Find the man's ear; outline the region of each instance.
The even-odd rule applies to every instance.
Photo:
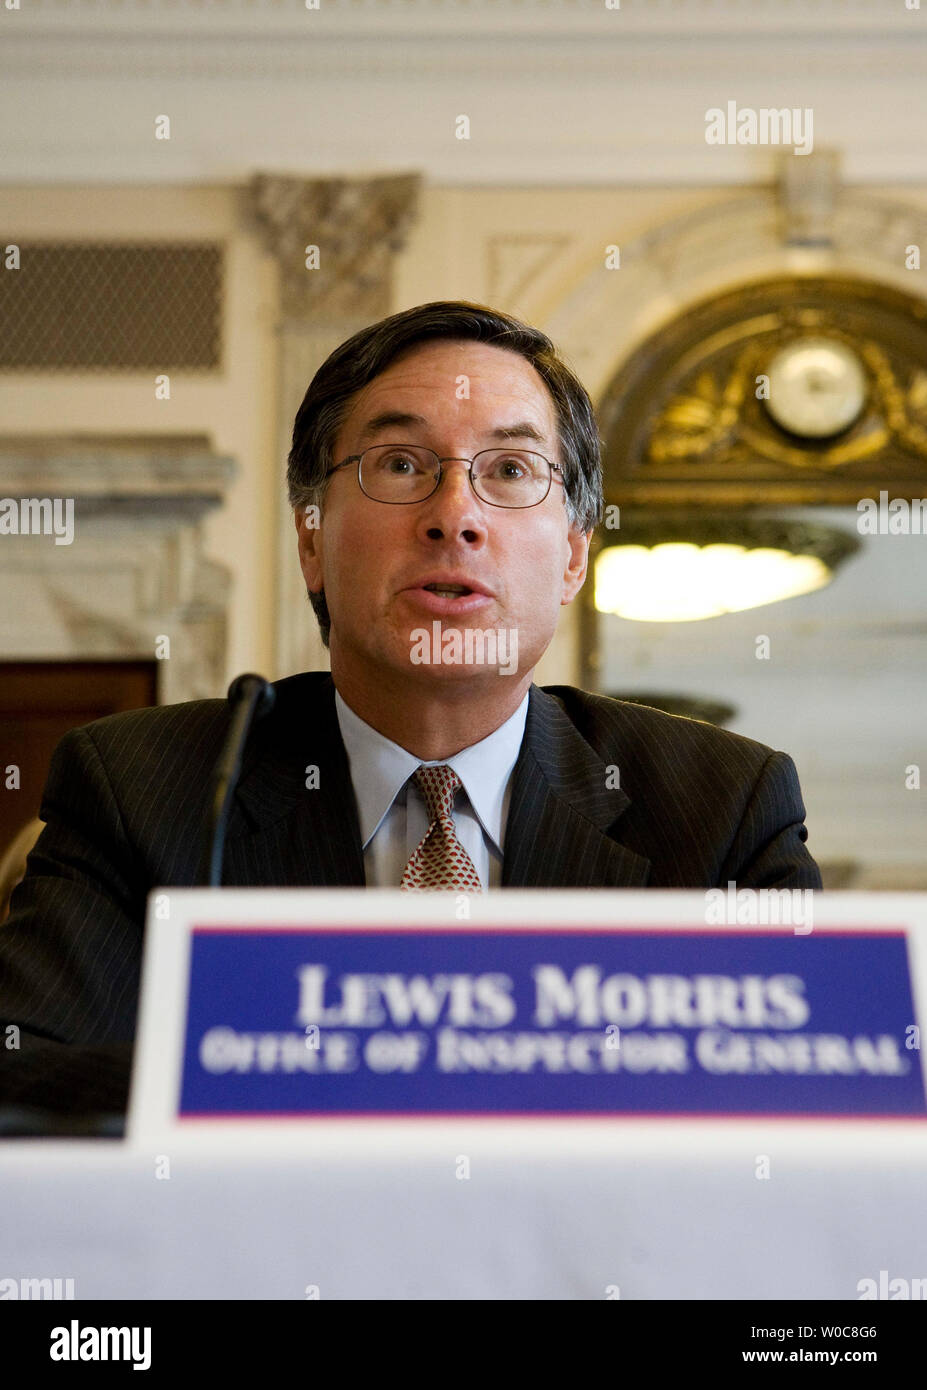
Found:
[[[298,539],[298,550],[301,569],[308,591],[319,594],[323,589],[322,569],[322,550],[321,529],[319,525],[319,512],[316,506],[294,508],[294,518]]]
[[[592,528],[585,532],[577,526],[570,526],[567,537],[568,549],[568,559],[563,575],[563,585],[561,605],[569,604],[573,600],[585,581],[588,566],[589,548],[593,533]]]

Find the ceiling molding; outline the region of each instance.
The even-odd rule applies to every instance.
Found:
[[[477,36],[495,34],[602,36],[604,31],[624,36],[663,35],[673,38],[820,34],[830,39],[847,34],[910,36],[922,21],[922,15],[905,9],[903,0],[891,6],[879,0],[623,0],[609,8],[603,0],[318,0],[318,8],[309,9],[303,0],[22,0],[20,10],[8,13],[7,24],[18,24],[20,30],[155,33],[214,36],[220,28],[224,33],[287,36],[309,31],[340,36],[450,34]]]
[[[0,48],[0,75],[11,81],[56,78],[228,79],[307,78],[338,80],[367,77],[402,79],[413,86],[452,79],[458,92],[488,78],[504,77],[516,87],[539,77],[565,82],[618,80],[643,77],[656,89],[672,82],[717,82],[719,103],[734,95],[729,84],[774,79],[779,87],[801,76],[817,80],[915,81],[923,78],[927,48],[927,4],[925,0],[924,24],[913,38],[814,37],[797,45],[786,35],[773,36],[757,47],[755,31],[730,35],[724,45],[702,32],[689,37],[677,32],[663,38],[532,31],[531,36],[506,35],[487,47],[487,35],[471,27],[450,45],[446,36],[396,32],[388,46],[376,35],[315,34],[301,46],[290,35],[261,32],[250,36],[211,32],[184,36],[180,47],[177,33],[95,32],[16,33],[9,23]],[[786,104],[774,89],[767,104]],[[783,56],[788,55],[788,70],[783,72]]]
[[[443,185],[757,184],[773,178],[777,149],[706,144],[706,112],[713,107],[812,107],[815,144],[841,148],[847,182],[924,182],[923,132],[927,123],[927,12],[863,0],[622,0],[621,10],[606,10],[604,0],[325,0],[315,12],[295,0],[149,0],[21,0],[23,11],[0,10],[0,118],[4,183],[244,183],[256,169],[295,176],[420,171],[426,182]],[[154,116],[172,115],[172,140],[153,139]],[[471,118],[472,139],[456,140],[453,124],[461,111]]]

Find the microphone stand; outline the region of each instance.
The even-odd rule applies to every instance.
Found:
[[[223,857],[227,823],[233,797],[240,774],[243,756],[248,736],[253,725],[269,713],[275,701],[275,689],[265,678],[253,674],[243,674],[233,680],[227,692],[232,711],[228,733],[213,774],[208,829],[201,858],[198,879],[202,886],[221,887]]]

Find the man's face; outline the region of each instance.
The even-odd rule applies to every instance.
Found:
[[[388,505],[366,497],[358,486],[356,464],[339,470],[331,478],[318,529],[310,529],[297,512],[300,562],[308,590],[324,591],[332,623],[330,643],[333,669],[374,677],[379,669],[428,681],[500,680],[498,668],[435,663],[415,664],[413,635],[440,621],[443,631],[472,628],[517,631],[518,676],[531,671],[551,640],[561,605],[571,602],[585,578],[589,535],[568,524],[561,475],[556,473],[546,500],[530,508],[512,509],[490,505],[473,493],[464,462],[446,463],[439,488],[427,499],[408,505]],[[336,439],[333,462],[377,444],[419,444],[447,459],[472,459],[478,451],[505,446],[539,453],[555,464],[561,462],[554,404],[540,375],[519,353],[482,343],[440,340],[413,348],[357,393]],[[472,588],[470,595],[446,599],[424,587],[431,582],[454,583]]]

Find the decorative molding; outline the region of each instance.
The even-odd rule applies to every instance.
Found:
[[[905,248],[912,243],[927,248],[927,207],[844,187],[836,198],[827,247],[808,250],[790,248],[783,239],[780,196],[776,185],[721,197],[701,208],[653,227],[620,247],[621,270],[607,271],[599,258],[543,325],[573,360],[593,398],[602,396],[620,364],[650,335],[700,301],[735,286],[790,274],[855,276],[924,296],[920,274],[905,269]]]
[[[533,34],[540,29],[559,36],[577,33],[599,35],[605,30],[623,35],[654,34],[729,36],[733,34],[817,34],[831,38],[840,33],[897,35],[909,31],[916,19],[900,2],[897,8],[867,0],[621,0],[615,8],[607,8],[603,0],[434,0],[319,0],[317,9],[309,9],[302,0],[209,0],[161,0],[22,0],[16,21],[40,30],[77,25],[146,32],[166,30],[205,34],[221,23],[223,30],[237,33],[274,32],[291,36],[316,31],[347,35],[423,33]]]
[[[245,10],[231,5],[66,5],[33,9],[33,0],[17,13],[0,8],[0,120],[6,133],[4,179],[8,182],[246,182],[253,169],[340,174],[415,169],[440,185],[737,184],[773,178],[779,147],[707,145],[704,113],[716,105],[810,107],[817,144],[840,144],[849,181],[923,180],[922,95],[927,59],[927,12],[906,11],[901,0],[811,4],[811,0],[675,5],[605,7],[604,0],[577,5],[505,0],[504,4],[431,6],[420,0],[346,7],[323,0],[319,11],[308,11],[297,0]],[[472,139],[456,140],[454,121],[462,101],[472,123]],[[154,116],[174,115],[171,141],[154,139]]]
[[[260,174],[252,180],[250,194],[253,213],[280,268],[281,316],[287,320],[364,317],[375,319],[388,313],[392,258],[402,247],[416,210],[420,183],[419,175],[408,174],[366,179],[310,179]],[[319,246],[319,269],[307,270],[305,247],[310,244]]]
[[[51,495],[80,497],[84,501],[149,504],[151,498],[185,502],[198,517],[221,502],[236,470],[233,459],[214,454],[205,435],[126,436],[48,435],[0,436],[0,486],[7,488],[3,495]]]
[[[570,236],[555,234],[508,234],[488,237],[486,244],[487,269],[486,278],[488,303],[517,304],[522,295],[537,278],[551,268],[551,263],[574,241]]]
[[[911,11],[899,0],[624,0],[616,10],[601,0],[320,0],[316,11],[300,0],[21,0],[17,12],[0,5],[0,122],[6,134],[4,178],[9,182],[243,182],[254,168],[339,173],[408,167],[441,184],[744,183],[771,177],[777,149],[706,145],[704,112],[729,100],[755,107],[798,105],[814,109],[816,140],[842,146],[849,180],[923,180],[922,95],[927,59],[927,9]],[[153,138],[153,116],[173,108],[176,120],[170,143]],[[472,140],[455,140],[453,121],[461,100],[474,125]]]
[[[9,659],[154,659],[158,636],[170,637],[170,658],[159,662],[159,701],[165,703],[223,694],[229,576],[225,568],[204,557],[201,520],[221,503],[234,471],[233,460],[212,454],[203,439],[12,438],[0,437],[0,497],[73,499],[73,541],[60,546],[48,535],[0,535],[0,586],[6,598],[0,616],[0,646]]]
[[[861,496],[877,496],[883,487],[898,496],[922,495],[927,485],[927,423],[923,363],[927,358],[927,303],[865,279],[795,276],[739,286],[691,306],[646,341],[614,377],[600,406],[599,423],[606,438],[605,487],[607,501],[700,509],[715,505],[750,506],[792,503],[854,505]],[[778,350],[788,344],[818,337],[843,343],[866,377],[866,400],[853,424],[832,437],[809,440],[788,433],[773,420],[756,388]]]
[[[617,39],[501,35],[489,42],[470,31],[453,42],[440,38],[320,38],[305,43],[261,34],[238,39],[214,33],[197,40],[76,33],[18,36],[8,18],[0,23],[0,117],[6,136],[4,182],[132,183],[247,182],[253,170],[369,175],[408,167],[440,185],[653,185],[664,182],[721,186],[775,178],[779,147],[706,145],[705,110],[731,99],[758,107],[770,102],[814,107],[814,139],[844,149],[845,177],[854,182],[923,181],[923,75],[927,67],[927,2],[920,32],[906,40],[833,39],[826,43],[730,36],[723,44],[709,38]],[[462,91],[474,138],[453,138]],[[154,116],[174,114],[171,140],[154,140]],[[874,109],[859,102],[859,89],[891,91]],[[62,82],[67,83],[67,121],[60,103]]]
[[[809,156],[794,158],[790,153],[780,154],[778,191],[783,222],[782,239],[787,245],[812,246],[831,246],[836,212],[836,204],[841,185],[840,174],[841,155],[837,150],[815,150]]]
[[[687,37],[674,28],[664,37],[543,33],[536,28],[529,35],[482,36],[471,27],[455,37],[391,34],[389,45],[379,36],[317,35],[303,43],[265,32],[238,37],[214,33],[133,35],[78,32],[43,34],[6,32],[0,54],[0,77],[29,83],[50,78],[93,78],[181,80],[309,80],[341,84],[352,79],[391,79],[421,90],[451,80],[469,92],[478,92],[482,82],[504,79],[514,88],[541,80],[574,80],[584,95],[588,85],[616,84],[641,79],[672,94],[677,83],[716,85],[720,100],[737,96],[747,83],[774,82],[775,105],[793,104],[778,96],[783,86],[783,63],[788,62],[788,86],[793,87],[795,78],[851,83],[886,79],[893,87],[923,77],[927,32],[927,8],[922,28],[902,39],[831,38],[826,44],[795,43],[789,35],[770,35],[759,48],[755,31],[729,36],[730,44],[720,49],[715,36],[701,33]],[[531,109],[531,120],[545,122],[545,112],[537,106]],[[350,121],[352,112],[345,106],[337,112],[339,120]],[[699,122],[705,109],[697,96]]]

